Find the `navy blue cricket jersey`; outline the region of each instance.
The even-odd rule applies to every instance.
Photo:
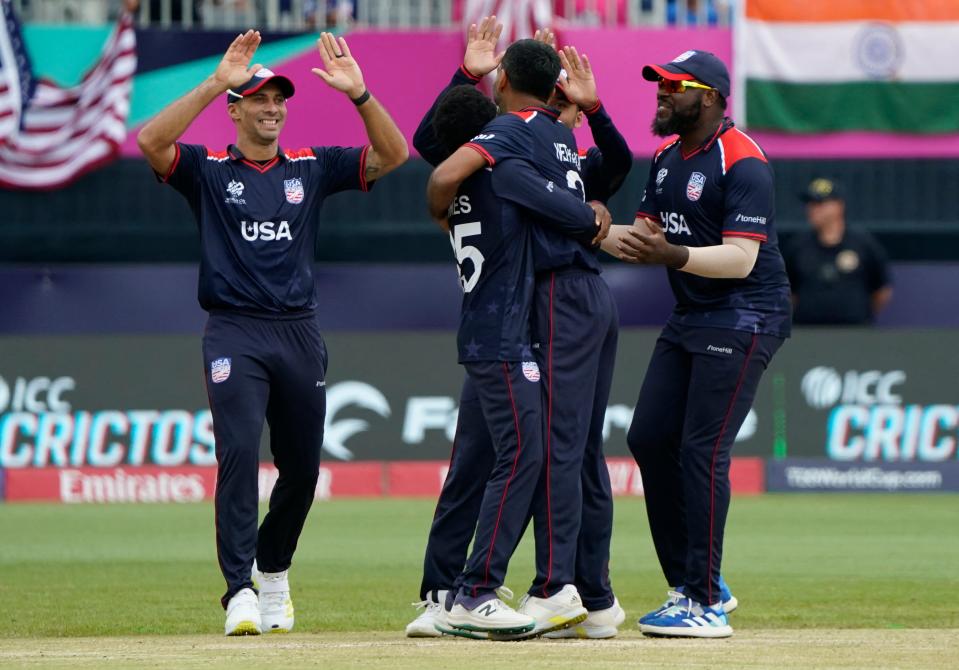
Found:
[[[532,231],[536,229],[538,217],[548,218],[554,226],[573,234],[595,231],[594,211],[577,196],[556,188],[529,163],[514,158],[497,163],[496,169],[485,168],[471,175],[460,187],[449,211],[450,237],[464,294],[457,341],[460,362],[531,360],[529,324],[534,288],[534,269]]]
[[[277,156],[263,164],[247,160],[233,144],[220,153],[203,146],[177,143],[176,157],[169,174],[162,178],[187,199],[200,231],[201,249],[198,295],[199,303],[204,310],[222,309],[269,313],[287,313],[316,309],[315,289],[312,267],[320,208],[326,196],[348,189],[368,190],[371,185],[365,181],[365,160],[369,147],[314,147],[295,150],[279,150]]]
[[[491,168],[508,159],[520,159],[532,165],[557,188],[565,189],[585,202],[585,189],[581,171],[581,158],[572,132],[558,120],[558,113],[554,108],[530,107],[523,110],[500,115],[485,126],[482,132],[465,145],[479,152]],[[590,248],[590,243],[596,232],[595,228],[575,238],[552,227],[548,218],[540,217],[543,225],[533,228],[534,263],[537,273],[573,266],[597,272],[601,271],[596,249]]]
[[[739,237],[758,240],[761,244],[754,268],[745,279],[720,279],[703,277],[668,268],[669,280],[678,304],[669,320],[680,325],[717,327],[787,337],[791,328],[791,309],[789,285],[774,225],[774,191],[772,170],[764,153],[754,141],[735,127],[731,120],[725,118],[716,133],[694,151],[684,156],[678,137],[667,141],[655,153],[644,195],[637,216],[660,221],[669,243],[693,247],[721,245],[724,237]]]

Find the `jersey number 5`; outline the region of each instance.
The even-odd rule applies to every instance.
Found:
[[[479,249],[474,246],[463,246],[463,238],[481,235],[481,221],[455,225],[451,234],[451,241],[456,259],[459,278],[464,293],[470,293],[475,287],[479,280],[485,258]],[[473,263],[473,271],[468,280],[464,277],[463,265],[467,259]]]

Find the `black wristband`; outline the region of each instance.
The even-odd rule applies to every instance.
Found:
[[[362,105],[370,99],[371,95],[367,88],[362,95],[356,98],[351,98],[351,100],[357,107]]]

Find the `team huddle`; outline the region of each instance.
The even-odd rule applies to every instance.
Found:
[[[651,533],[668,588],[667,600],[638,620],[641,632],[657,636],[729,637],[729,613],[738,605],[720,575],[732,443],[752,403],[761,374],[790,331],[789,287],[774,228],[773,176],[763,151],[724,115],[730,80],[725,65],[709,52],[686,51],[669,63],[643,67],[643,79],[658,83],[653,133],[670,138],[657,150],[635,221],[615,226],[604,203],[620,188],[632,164],[632,153],[602,104],[588,58],[569,46],[557,51],[553,34],[545,29],[496,53],[502,27],[490,16],[470,28],[464,61],[418,125],[412,144],[434,168],[425,192],[429,213],[450,238],[464,296],[456,344],[465,373],[451,464],[429,532],[418,606],[425,610],[405,628],[407,636],[515,640],[539,637],[613,638],[626,618],[608,575],[613,504],[602,435],[617,347],[618,314],[599,262],[600,250],[625,262],[665,265],[677,304],[652,353],[627,439],[642,474]],[[219,464],[216,500],[217,554],[228,587],[223,597],[227,636],[292,630],[294,620],[288,573],[317,481],[325,411],[326,349],[317,325],[311,268],[317,213],[325,196],[348,188],[365,190],[408,158],[404,136],[366,86],[344,39],[324,34],[318,44],[324,67],[313,72],[356,104],[371,143],[365,147],[280,150],[278,140],[293,82],[251,63],[260,35],[250,30],[236,39],[212,77],[147,123],[137,140],[158,177],[187,197],[201,230],[200,303],[210,314],[202,347]],[[225,93],[238,140],[223,153],[176,141],[206,106]],[[535,579],[514,609],[503,583],[511,557],[531,520],[535,539]],[[279,474],[266,518],[257,530],[257,447],[264,417],[271,427],[271,447]],[[580,151],[572,131],[586,120],[596,147]],[[495,70],[492,100],[475,85]]]

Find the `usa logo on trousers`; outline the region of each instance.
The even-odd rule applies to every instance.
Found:
[[[522,363],[522,371],[527,380],[531,382],[538,382],[541,376],[540,371],[536,362],[528,361]]]
[[[211,379],[213,383],[221,383],[225,381],[229,378],[231,371],[231,358],[216,358],[211,364]]]

